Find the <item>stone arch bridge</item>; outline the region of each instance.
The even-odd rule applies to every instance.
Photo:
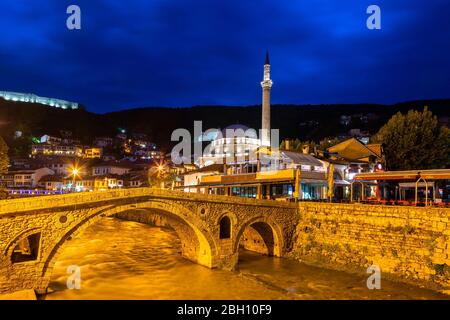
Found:
[[[298,206],[293,203],[177,192],[146,188],[128,189],[9,200],[0,201],[0,294],[26,289],[33,289],[38,293],[45,293],[49,284],[54,264],[68,242],[85,228],[103,217],[112,216],[142,222],[156,222],[162,219],[176,231],[181,241],[182,255],[188,259],[210,268],[232,269],[237,265],[239,245],[243,245],[248,249],[275,256],[282,256],[290,250],[293,244],[293,235],[299,219]]]

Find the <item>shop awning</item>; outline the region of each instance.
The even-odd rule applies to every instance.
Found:
[[[351,183],[347,181],[343,180],[335,180],[334,183],[336,186],[349,186]]]
[[[402,188],[415,188],[416,186],[416,183],[414,182],[402,182],[404,183],[399,183],[399,187]],[[419,182],[417,185],[419,187],[426,187],[427,185],[425,182]],[[434,187],[434,182],[433,182],[428,183],[428,189]]]
[[[360,181],[383,180],[412,180],[416,181],[420,178],[427,180],[443,180],[450,179],[450,169],[435,169],[431,170],[419,170],[397,171],[374,172],[372,173],[360,173],[355,175],[354,178],[355,181]]]

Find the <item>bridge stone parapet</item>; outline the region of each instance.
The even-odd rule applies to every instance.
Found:
[[[280,207],[281,208],[285,207],[292,208],[292,204],[285,202],[276,202],[269,200],[257,200],[249,198],[232,197],[228,197],[217,195],[208,195],[196,193],[189,193],[149,188],[135,188],[131,189],[125,189],[105,191],[97,191],[82,193],[76,193],[61,195],[35,197],[4,200],[0,201],[0,215],[6,215],[17,212],[30,211],[45,208],[56,208],[75,205],[85,205],[102,201],[106,201],[140,197],[153,197],[173,199],[181,199],[195,201],[201,201],[216,202],[232,204],[255,205],[256,202],[258,206]]]
[[[265,254],[282,257],[286,256],[311,261],[327,262],[327,266],[339,268],[350,265],[365,268],[372,264],[378,265],[384,274],[391,274],[401,279],[414,281],[418,280],[450,287],[450,209],[305,202],[295,203],[180,192],[148,188],[128,189],[9,200],[0,201],[0,293],[32,289],[39,293],[45,293],[49,283],[55,263],[67,244],[87,227],[104,217],[114,216],[140,222],[163,221],[175,230],[181,241],[181,253],[187,259],[210,268],[233,269],[237,266],[239,246]]]

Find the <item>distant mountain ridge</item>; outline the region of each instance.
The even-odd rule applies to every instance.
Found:
[[[13,142],[14,131],[21,130],[25,137],[41,135],[45,133],[54,134],[59,134],[59,130],[69,130],[85,144],[90,144],[95,136],[113,136],[118,133],[118,128],[124,128],[129,132],[135,132],[144,133],[150,136],[154,142],[167,149],[175,143],[170,141],[172,131],[178,128],[185,128],[192,132],[194,121],[199,120],[203,121],[203,130],[211,128],[223,128],[231,124],[244,124],[252,128],[259,129],[261,120],[261,105],[245,106],[196,106],[188,108],[167,108],[159,107],[130,109],[103,114],[98,114],[88,111],[82,107],[77,110],[63,110],[38,104],[8,101],[0,99],[0,133],[9,144]],[[441,118],[450,116],[450,99],[410,101],[390,105],[372,104],[295,105],[271,105],[272,128],[280,128],[280,138],[299,138],[303,140],[317,140],[347,132],[352,128],[357,128],[374,133],[394,114],[399,111],[404,113],[411,109],[422,110],[425,105],[436,115]],[[342,115],[351,116],[351,122],[347,125],[341,125],[340,120]]]

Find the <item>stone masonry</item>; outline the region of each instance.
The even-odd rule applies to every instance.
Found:
[[[148,223],[151,216],[154,221],[163,221],[171,226],[180,237],[183,257],[210,268],[233,269],[237,263],[239,243],[245,229],[250,225],[265,226],[263,237],[267,237],[266,243],[271,245],[271,255],[282,256],[292,248],[291,240],[298,220],[297,208],[295,204],[260,200],[167,191],[147,188],[129,189],[10,200],[0,201],[0,293],[12,292],[27,289],[32,289],[41,294],[46,292],[54,265],[65,244],[91,224],[106,216],[113,216]],[[20,249],[20,245],[29,241],[31,236],[37,241],[37,256],[30,261],[14,261],[13,256]],[[231,233],[228,238],[220,239],[220,220],[226,216],[229,220]]]
[[[0,201],[0,293],[8,293],[21,290],[32,289],[41,294],[46,292],[55,262],[67,243],[91,224],[104,217],[109,216],[173,228],[181,240],[182,254],[185,258],[210,268],[234,269],[237,263],[239,246],[261,253],[281,257],[291,257],[335,268],[357,267],[362,269],[374,264],[380,267],[383,275],[389,275],[401,280],[448,288],[450,284],[449,238],[450,234],[450,209],[442,208],[407,207],[305,202],[295,203],[177,192],[146,188],[128,189],[9,200]],[[36,254],[26,261],[16,259],[17,255],[27,251]],[[228,225],[227,232],[221,232]]]
[[[315,263],[334,268],[354,271],[359,268],[363,271],[372,264],[381,267],[381,276],[386,275],[392,278],[415,284],[421,284],[427,287],[448,289],[450,285],[450,208],[411,207],[352,204],[302,203],[299,208],[301,217],[296,228],[295,244],[290,256],[298,259]]]

